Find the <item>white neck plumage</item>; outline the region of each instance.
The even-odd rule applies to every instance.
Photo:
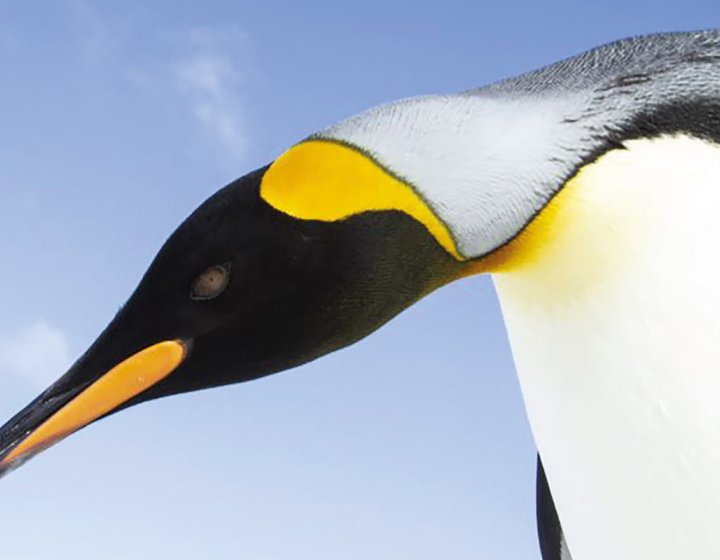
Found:
[[[720,558],[720,337],[720,146],[687,136],[667,136],[649,140],[631,140],[582,169],[508,249],[494,276],[504,312],[528,413],[570,548],[576,560]]]

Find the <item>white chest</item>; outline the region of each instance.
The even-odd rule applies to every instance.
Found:
[[[525,231],[519,256],[495,276],[530,419],[574,560],[720,558],[720,147],[692,138],[670,137],[649,141],[630,141],[626,149],[610,152],[571,181],[549,209]]]

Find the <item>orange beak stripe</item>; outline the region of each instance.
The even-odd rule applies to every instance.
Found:
[[[157,343],[129,357],[113,368],[51,416],[16,446],[0,463],[0,467],[7,466],[24,456],[34,454],[48,447],[114,409],[159,382],[175,370],[184,361],[186,354],[186,345],[178,340]]]

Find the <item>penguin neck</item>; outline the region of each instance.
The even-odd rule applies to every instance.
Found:
[[[572,554],[584,560],[616,558],[720,558],[720,539],[715,530],[720,514],[720,254],[717,244],[720,236],[720,145],[687,136],[667,136],[626,142],[623,149],[613,150],[579,171],[518,238],[494,255],[494,278],[503,310],[530,421]]]

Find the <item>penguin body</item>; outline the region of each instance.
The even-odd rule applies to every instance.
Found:
[[[521,259],[494,275],[531,424],[570,549],[577,558],[656,558],[713,557],[720,552],[713,530],[720,506],[720,483],[715,474],[720,454],[713,442],[720,424],[716,402],[720,390],[716,373],[720,359],[714,333],[720,332],[720,306],[713,280],[720,269],[720,257],[714,247],[718,236],[716,179],[720,174],[720,146],[682,135],[626,142],[623,149],[613,150],[582,170],[515,242]]]

